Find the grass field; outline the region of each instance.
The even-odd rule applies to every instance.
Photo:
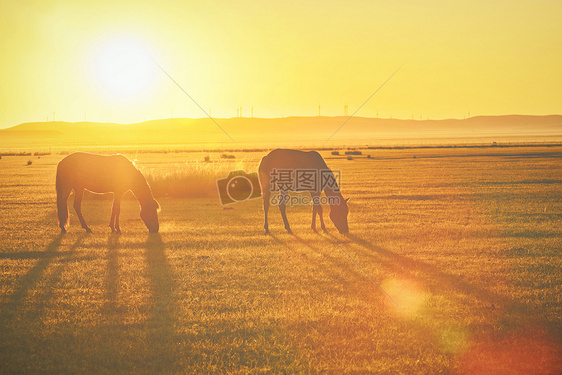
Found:
[[[235,160],[222,160],[219,153],[211,155],[211,163],[199,164],[207,154],[190,153],[129,155],[153,182],[161,206],[159,235],[150,235],[139,218],[136,200],[124,200],[121,211],[121,235],[112,235],[108,226],[112,201],[85,197],[83,213],[94,234],[85,234],[71,209],[71,226],[65,236],[58,235],[54,186],[56,165],[63,155],[3,156],[0,163],[0,372],[101,373],[254,373],[557,374],[562,368],[562,147],[368,150],[350,160],[322,152],[329,167],[341,170],[343,195],[350,198],[350,235],[340,235],[324,213],[329,234],[310,231],[311,207],[292,207],[287,210],[294,234],[285,233],[278,209],[271,207],[269,237],[263,234],[261,200],[242,201],[226,211],[219,203],[214,184],[215,177],[225,177],[229,169],[242,168],[253,172],[266,152],[233,152]],[[178,180],[194,186],[182,191],[182,184],[167,195],[165,187]]]

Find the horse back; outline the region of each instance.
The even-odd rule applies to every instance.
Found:
[[[314,151],[305,152],[305,151],[285,149],[277,149],[272,151],[261,160],[258,170],[260,182],[262,189],[262,193],[266,196],[265,192],[270,190],[270,184],[274,174],[288,170],[293,171],[291,175],[294,177],[297,170],[316,171],[324,171],[329,169],[321,156],[318,152]],[[300,191],[307,188],[296,188]]]
[[[74,189],[83,188],[97,193],[116,192],[124,192],[130,189],[132,180],[133,180],[137,171],[136,167],[124,155],[102,155],[80,152],[76,152],[67,156],[59,162],[57,169],[57,179]]]
[[[262,158],[259,168],[260,173],[269,174],[274,169],[290,169],[294,170],[298,169],[319,170],[328,169],[327,165],[320,154],[315,151],[305,151],[286,149],[277,149],[270,152],[269,154]]]

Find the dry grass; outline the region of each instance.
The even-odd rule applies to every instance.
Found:
[[[152,188],[153,194],[157,197],[194,198],[213,197],[217,197],[217,190],[216,183],[217,179],[227,178],[228,172],[239,169],[246,170],[250,164],[248,159],[241,159],[237,160],[225,158],[206,161],[196,160],[191,160],[171,166],[167,164],[163,169],[161,166],[153,167],[140,167]]]
[[[0,372],[255,373],[365,373],[556,374],[561,367],[562,321],[560,252],[562,219],[560,148],[524,150],[369,150],[371,160],[359,155],[350,161],[324,154],[330,167],[342,170],[343,194],[351,197],[350,236],[340,236],[328,222],[329,235],[310,232],[310,207],[288,209],[294,235],[285,234],[278,210],[272,208],[270,222],[271,236],[264,236],[259,199],[234,205],[232,210],[223,210],[216,197],[186,199],[161,197],[161,235],[149,236],[138,215],[138,205],[133,200],[122,203],[122,236],[111,236],[108,225],[111,202],[86,199],[82,211],[95,234],[85,235],[73,215],[68,235],[58,236],[54,200],[54,169],[59,156],[45,156],[25,168],[25,157],[3,157],[0,161],[0,237]],[[214,183],[215,175],[225,175],[220,162],[208,167],[189,162],[190,155],[140,155],[138,165],[156,181],[170,173],[169,182],[199,173],[202,185]],[[261,154],[249,154],[242,157],[247,171],[255,170]],[[371,281],[377,281],[398,304],[400,308]]]

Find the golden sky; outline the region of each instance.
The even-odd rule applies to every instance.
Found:
[[[36,1],[0,0],[0,127],[13,126],[23,122],[52,120],[53,111],[57,120],[115,122],[129,123],[172,116],[177,117],[205,117],[202,112],[152,61],[156,61],[207,111],[211,108],[213,117],[234,117],[241,106],[243,116],[250,116],[252,107],[255,117],[316,116],[320,104],[322,116],[343,115],[346,103],[351,115],[399,66],[404,66],[356,115],[403,118],[462,118],[469,115],[532,114],[562,114],[562,0],[383,1],[166,1],[68,0]]]

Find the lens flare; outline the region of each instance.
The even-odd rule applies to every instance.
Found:
[[[381,287],[390,295],[403,310],[408,315],[412,316],[419,313],[428,298],[428,294],[415,282],[411,280],[395,278],[387,279],[381,283]],[[394,308],[398,308],[391,301],[385,302]]]
[[[466,328],[451,326],[442,331],[440,339],[441,346],[445,352],[450,353],[456,354],[466,350],[469,344],[468,337],[468,331]]]

